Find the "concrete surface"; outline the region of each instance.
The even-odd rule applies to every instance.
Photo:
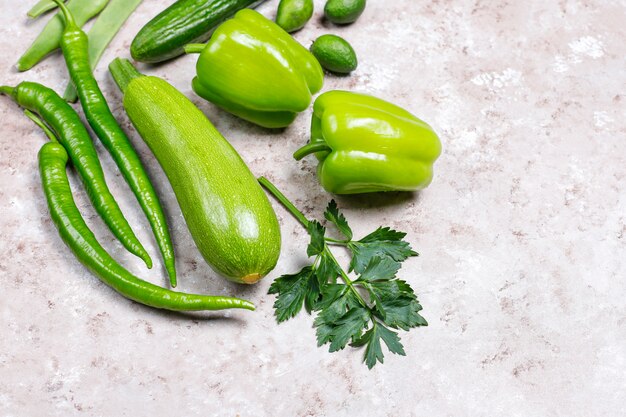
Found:
[[[274,273],[256,286],[246,288],[225,282],[211,271],[194,247],[164,174],[129,124],[105,65],[115,56],[126,56],[135,32],[170,1],[147,1],[135,12],[106,53],[96,74],[111,105],[136,144],[164,201],[174,236],[181,290],[239,295],[255,301],[259,311],[205,314],[188,317],[148,309],[119,297],[81,266],[62,243],[48,216],[36,167],[36,154],[46,137],[6,98],[1,98],[0,214],[0,417],[13,416],[419,416],[617,416],[626,414],[626,259],[626,2],[622,0],[486,1],[370,0],[364,16],[353,26],[336,27],[321,21],[322,1],[317,0],[315,18],[295,37],[307,46],[320,33],[338,33],[353,43],[361,67],[350,77],[328,76],[324,90],[339,88],[368,92],[402,105],[434,126],[445,145],[432,187],[416,195],[396,194],[337,198],[359,236],[380,224],[402,229],[422,256],[407,262],[400,275],[416,288],[431,326],[402,334],[407,357],[390,356],[370,372],[361,362],[362,352],[351,349],[332,354],[316,346],[311,317],[304,315],[278,326],[273,319],[273,297],[266,294],[271,281],[280,274],[294,271],[305,262],[306,233],[278,206],[284,240],[281,259]],[[330,197],[318,186],[313,157],[297,164],[290,154],[307,140],[309,111],[283,132],[270,132],[240,121],[196,97],[190,89],[195,57],[184,57],[166,65],[141,69],[166,78],[194,100],[232,143],[257,175],[267,175],[310,216],[319,216]],[[0,1],[0,67],[3,84],[35,79],[61,91],[67,76],[61,57],[54,55],[28,73],[18,74],[12,65],[44,24],[44,20],[28,22],[24,15],[32,2]],[[157,264],[150,272],[121,248],[94,213],[73,175],[79,206],[107,249],[135,273],[164,285],[164,273],[145,219],[106,152],[98,145],[111,188]],[[273,18],[278,1],[270,1],[259,9]]]

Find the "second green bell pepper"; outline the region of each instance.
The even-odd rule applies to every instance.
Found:
[[[295,118],[298,113],[307,109],[311,102],[312,95],[321,89],[323,82],[323,70],[313,55],[276,24],[255,11],[244,9],[218,27],[206,45],[188,45],[186,52],[201,52],[196,67],[197,75],[192,82],[193,89],[197,94],[227,111],[249,121],[264,127],[275,128],[288,126]]]
[[[441,152],[441,144],[436,134],[430,126],[407,111],[386,101],[371,96],[344,91],[330,91],[319,96],[315,101],[311,127],[311,142],[295,152],[294,156],[298,161],[307,155],[315,153],[320,162],[318,168],[318,176],[322,185],[327,191],[337,194],[351,194],[384,191],[413,191],[423,189],[431,183],[433,176],[433,164]]]

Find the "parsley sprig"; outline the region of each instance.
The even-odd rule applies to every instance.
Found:
[[[319,221],[307,219],[267,178],[261,177],[259,181],[307,230],[311,238],[307,251],[308,256],[314,258],[313,263],[294,274],[281,276],[272,283],[268,293],[278,295],[274,305],[276,318],[279,323],[294,317],[304,308],[310,314],[314,311],[317,315],[314,322],[319,347],[329,343],[329,351],[333,352],[344,349],[348,344],[354,347],[365,346],[364,360],[370,370],[377,362],[384,363],[383,342],[393,354],[406,355],[396,329],[407,331],[415,327],[427,325],[427,321],[419,314],[422,308],[411,286],[396,276],[402,262],[412,256],[418,255],[403,238],[407,235],[383,226],[359,240],[354,240],[352,231],[345,217],[340,213],[334,200],[330,201],[324,215],[325,219],[335,226],[344,239],[334,239],[326,236],[327,229]],[[331,251],[331,247],[344,246],[352,255],[348,273],[343,269]],[[349,274],[357,276],[352,279]]]

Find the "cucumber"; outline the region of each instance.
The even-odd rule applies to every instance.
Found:
[[[247,166],[236,151],[197,107],[179,91],[162,79],[139,74],[128,60],[115,59],[109,67],[116,82],[124,93],[123,105],[132,123],[154,154],[169,179],[192,237],[205,260],[215,271],[232,281],[250,284],[258,281],[275,267],[280,253],[281,240],[279,226],[275,213],[266,195]]]
[[[137,34],[131,44],[131,55],[135,60],[150,63],[161,62],[183,54],[183,46],[189,43],[202,43],[209,39],[214,28],[224,21],[231,17],[238,11],[247,7],[254,7],[266,0],[178,0],[147,23]]]

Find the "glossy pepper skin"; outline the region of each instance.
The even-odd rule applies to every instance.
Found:
[[[58,230],[61,237],[80,261],[98,276],[100,280],[125,297],[145,305],[157,308],[175,311],[217,310],[235,308],[254,310],[254,305],[248,301],[236,298],[182,293],[165,289],[140,279],[129,272],[113,259],[98,242],[81,215],[74,201],[66,171],[69,156],[60,143],[48,142],[39,151],[39,165],[43,190],[45,194],[51,217]],[[46,133],[53,140],[53,134],[46,129]]]
[[[441,143],[432,128],[427,124],[402,108],[380,99],[366,95],[343,91],[330,91],[319,96],[315,101],[311,129],[311,142],[295,153],[294,157],[298,160],[311,153],[315,153],[320,162],[317,171],[322,186],[329,192],[337,194],[352,194],[385,191],[415,191],[425,188],[431,183],[433,176],[433,164],[441,152]]]
[[[311,96],[321,89],[323,82],[323,70],[311,53],[277,25],[254,10],[244,9],[217,28],[211,39],[202,50],[196,66],[197,76],[193,79],[192,86],[197,94],[227,111],[253,123],[268,128],[286,127],[294,120],[298,113],[307,109],[311,101]],[[193,48],[186,48],[187,52],[195,52]]]
[[[165,216],[157,195],[139,157],[125,133],[115,119],[97,82],[93,75],[89,59],[89,44],[87,35],[76,24],[71,13],[60,0],[54,0],[62,12],[65,20],[65,27],[61,40],[61,47],[72,82],[75,87],[88,123],[112,156],[126,181],[135,195],[151,226],[164,259],[164,264],[170,278],[170,283],[174,288],[177,284],[174,252]],[[147,259],[151,262],[146,252]]]

